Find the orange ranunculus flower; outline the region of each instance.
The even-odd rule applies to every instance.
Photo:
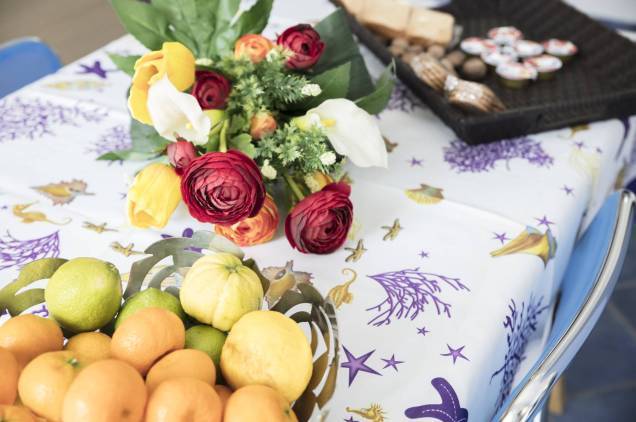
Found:
[[[195,58],[191,51],[179,42],[164,42],[161,50],[147,53],[137,60],[134,66],[134,73],[128,101],[128,106],[133,118],[145,124],[152,125],[152,120],[147,106],[148,92],[150,86],[159,81],[166,75],[170,81],[179,91],[183,91],[191,86],[195,80]]]
[[[251,62],[258,63],[264,59],[269,51],[275,46],[269,39],[257,34],[245,34],[236,41],[234,53],[235,57],[238,58],[245,56],[250,59]]]
[[[273,133],[277,128],[277,123],[275,119],[271,113],[264,111],[260,111],[255,114],[252,118],[250,124],[250,134],[253,138],[257,140],[262,138],[267,135]]]
[[[215,232],[229,239],[239,246],[249,246],[267,242],[272,239],[277,230],[279,219],[279,215],[277,207],[271,196],[267,195],[263,206],[259,212],[255,217],[245,219],[231,226],[227,226],[215,225]]]

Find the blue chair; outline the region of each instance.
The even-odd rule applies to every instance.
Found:
[[[563,280],[560,302],[557,308],[551,333],[544,351],[530,371],[513,391],[492,420],[506,422],[528,421],[533,419],[543,408],[552,388],[578,351],[596,323],[606,305],[619,277],[629,242],[633,218],[635,195],[627,190],[611,194],[585,233],[575,247]]]
[[[61,63],[58,57],[47,45],[36,38],[22,38],[0,45],[0,98],[44,76],[54,72],[61,67]]]

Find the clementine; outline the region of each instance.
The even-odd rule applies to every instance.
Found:
[[[173,378],[165,381],[158,385],[149,399],[146,414],[145,422],[222,422],[222,405],[221,400],[211,385],[198,379],[192,378]]]
[[[212,359],[205,353],[199,350],[193,349],[180,349],[172,352],[166,355],[154,364],[146,375],[146,385],[150,395],[160,383],[166,380],[179,377],[189,377],[199,379],[213,386],[216,378],[216,370]]]
[[[230,397],[226,405],[223,422],[265,421],[272,422],[298,422],[296,415],[283,395],[273,388],[262,385],[247,385],[236,390]]]
[[[0,346],[0,374],[2,374],[2,382],[0,382],[0,405],[10,405],[14,403],[17,395],[17,388],[19,373],[18,361],[10,351]],[[0,422],[2,419],[0,416]]]
[[[22,369],[27,363],[40,354],[50,351],[57,351],[62,349],[64,338],[60,327],[52,320],[29,314],[25,314],[11,318],[4,323],[0,328],[0,346],[10,350],[18,361],[19,368]]]
[[[111,356],[129,363],[144,376],[153,364],[166,353],[183,348],[185,341],[185,329],[182,320],[172,312],[162,308],[144,308],[130,316],[116,329],[111,342]]]
[[[45,353],[37,357],[24,367],[19,379],[18,388],[21,402],[37,414],[53,421],[60,421],[64,397],[69,387],[83,366],[73,351],[56,351]]]
[[[6,405],[0,405],[0,421],[5,422],[36,422],[36,419],[32,412],[27,408],[22,406]]]
[[[111,338],[105,334],[97,332],[84,332],[76,335],[70,338],[64,348],[66,350],[72,351],[76,353],[78,358],[83,361],[85,365],[92,363],[99,360],[108,359],[110,356],[110,348]]]
[[[75,379],[68,390],[63,402],[62,421],[67,422],[138,422],[142,420],[147,399],[147,394],[143,379],[135,368],[124,362],[112,359],[106,359],[94,363],[86,367]]]

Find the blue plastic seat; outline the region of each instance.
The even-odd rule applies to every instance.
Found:
[[[0,45],[0,98],[44,76],[54,72],[61,67],[61,63],[58,57],[47,45],[36,38],[22,38]]]
[[[561,295],[550,336],[542,354],[529,372],[513,391],[492,420],[510,422],[532,420],[543,407],[553,386],[574,357],[598,320],[609,299],[620,273],[629,242],[634,211],[634,194],[625,190],[611,195],[575,247],[563,280]]]

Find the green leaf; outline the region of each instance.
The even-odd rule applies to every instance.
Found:
[[[130,132],[133,147],[132,150],[139,152],[159,152],[163,151],[170,141],[160,136],[152,126],[146,125],[136,120],[131,119]]]
[[[316,73],[320,73],[344,63],[351,62],[349,90],[346,95],[347,98],[354,100],[360,97],[370,94],[373,90],[373,84],[370,76],[363,59],[360,53],[359,48],[349,28],[345,13],[340,8],[325,18],[315,26],[316,31],[320,34],[321,38],[325,44],[325,48],[318,63],[311,69]]]
[[[252,143],[252,137],[248,134],[240,134],[229,140],[228,145],[228,149],[232,149],[240,151],[244,153],[250,157],[250,158],[254,158],[256,151],[255,147]]]
[[[111,0],[113,7],[125,29],[150,50],[160,50],[164,41],[173,41],[169,27],[169,21],[162,11],[148,4],[134,0]]]
[[[273,3],[273,0],[258,0],[251,8],[241,14],[233,26],[236,28],[239,37],[247,33],[260,34],[266,26],[270,15]]]
[[[395,64],[393,61],[385,70],[377,82],[374,91],[370,94],[357,100],[356,99],[356,104],[371,114],[378,114],[385,108],[391,96],[395,83],[394,76],[395,68]]]
[[[145,161],[156,157],[160,154],[157,152],[138,152],[131,149],[125,150],[112,151],[104,154],[98,157],[97,160],[108,161]]]
[[[351,67],[351,63],[347,62],[324,72],[311,78],[311,82],[320,85],[321,89],[321,94],[315,97],[307,97],[302,101],[294,104],[289,108],[294,109],[301,109],[306,110],[317,106],[327,99],[334,98],[341,98],[346,97],[349,87]]]
[[[137,55],[133,55],[125,56],[117,54],[111,53],[107,53],[112,62],[121,70],[132,77],[134,73],[134,66],[136,62],[141,56]]]

